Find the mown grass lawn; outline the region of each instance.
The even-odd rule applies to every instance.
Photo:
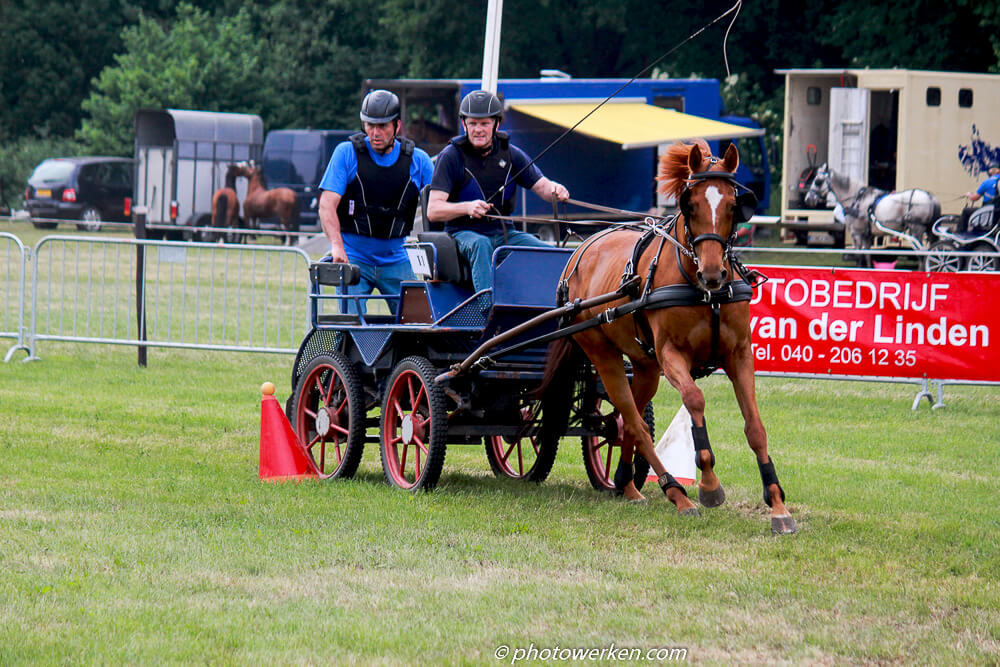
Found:
[[[759,395],[777,468],[801,532],[793,537],[771,537],[758,475],[731,392],[723,378],[702,380],[709,402],[709,428],[729,497],[726,505],[686,521],[652,488],[649,507],[635,507],[591,490],[576,442],[566,438],[550,480],[537,487],[493,478],[481,447],[450,447],[438,491],[414,495],[393,490],[382,481],[376,448],[370,445],[356,481],[271,484],[257,481],[260,383],[272,379],[282,400],[289,392],[291,357],[151,350],[149,368],[137,369],[133,349],[45,344],[41,362],[0,364],[0,664],[101,663],[341,664],[511,663],[495,658],[496,647],[684,647],[697,663],[995,663],[1000,649],[1000,482],[1000,388],[948,386],[944,410],[910,410],[914,389],[906,386],[760,378]],[[655,405],[660,427],[669,423],[679,400],[664,386]]]

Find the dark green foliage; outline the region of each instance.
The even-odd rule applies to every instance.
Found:
[[[79,137],[91,151],[131,153],[131,116],[137,106],[165,106],[259,113],[269,127],[354,127],[364,78],[480,76],[487,3],[457,3],[446,0],[306,0],[298,3],[223,0],[213,3],[197,0],[177,5],[163,0],[25,0],[0,0],[0,144],[24,137]],[[677,76],[735,77],[725,98],[730,112],[753,115],[771,130],[775,114],[780,118],[782,77],[774,73],[775,68],[868,66],[997,72],[1000,49],[1000,8],[991,2],[920,0],[896,5],[855,0],[757,0],[745,3],[730,30],[728,17],[708,28],[687,44],[680,43],[732,6],[730,0],[701,3],[595,0],[582,6],[569,0],[507,0],[503,10],[500,77],[536,77],[541,68],[559,68],[579,77],[629,77],[656,63],[655,73]]]

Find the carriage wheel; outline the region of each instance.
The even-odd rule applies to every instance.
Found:
[[[520,428],[517,436],[489,436],[484,438],[487,458],[494,475],[537,482],[545,481],[553,465],[558,447],[559,438],[565,430],[565,422],[560,425],[554,424],[554,410],[546,411],[542,400],[522,397],[518,405],[518,413],[520,417]]]
[[[1000,258],[994,256],[978,255],[972,255],[967,258],[967,270],[975,272],[995,272],[1000,270]],[[986,242],[977,242],[970,247],[970,252],[996,253],[996,249],[990,244]]]
[[[964,258],[953,254],[959,249],[954,242],[945,240],[940,240],[931,245],[928,253],[924,259],[925,270],[931,272],[957,272],[961,270]]]
[[[581,439],[584,463],[591,484],[597,491],[616,491],[613,479],[621,455],[621,438],[623,427],[621,416],[610,403],[599,399],[594,412],[600,419],[602,434],[597,436],[585,436]],[[635,470],[633,480],[637,489],[641,490],[649,473],[650,466],[646,460],[636,452],[633,459]],[[651,437],[655,438],[654,410],[651,403],[646,406],[643,416],[648,426]]]
[[[383,403],[380,445],[381,456],[384,473],[389,483],[399,488],[431,490],[436,484],[442,471],[446,448],[447,420],[446,399],[441,387],[435,383],[436,371],[427,359],[413,355],[401,361],[393,371]]]
[[[349,478],[354,475],[361,460],[366,433],[365,422],[365,408],[360,381],[353,366],[337,351],[318,354],[301,375],[294,391],[291,412],[299,441],[307,450],[324,478]]]

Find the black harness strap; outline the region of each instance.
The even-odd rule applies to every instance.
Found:
[[[752,286],[741,280],[731,282],[718,290],[708,292],[682,284],[669,285],[655,288],[638,300],[632,301],[607,309],[593,318],[568,326],[560,328],[548,334],[496,351],[490,356],[484,356],[475,364],[482,369],[494,362],[493,357],[498,357],[560,338],[570,336],[581,331],[612,322],[626,315],[641,309],[655,309],[679,306],[723,305],[743,301],[749,301],[752,297]]]

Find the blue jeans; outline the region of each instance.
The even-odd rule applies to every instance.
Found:
[[[533,235],[528,233],[508,229],[506,240],[502,231],[491,235],[486,235],[470,230],[460,230],[452,233],[460,252],[470,263],[474,289],[478,291],[493,287],[492,263],[492,256],[496,248],[504,245],[538,247],[552,247]]]
[[[357,265],[361,271],[361,277],[358,284],[349,286],[344,289],[344,294],[365,295],[371,294],[376,287],[381,295],[398,295],[400,291],[400,285],[403,280],[415,280],[409,261],[403,261],[392,264],[379,266],[351,260],[351,263]],[[342,304],[342,309],[345,313],[356,314],[358,304],[362,313],[366,312],[366,300],[360,300],[356,303],[352,300],[345,300]],[[397,302],[393,300],[387,300],[390,311],[395,315]]]

